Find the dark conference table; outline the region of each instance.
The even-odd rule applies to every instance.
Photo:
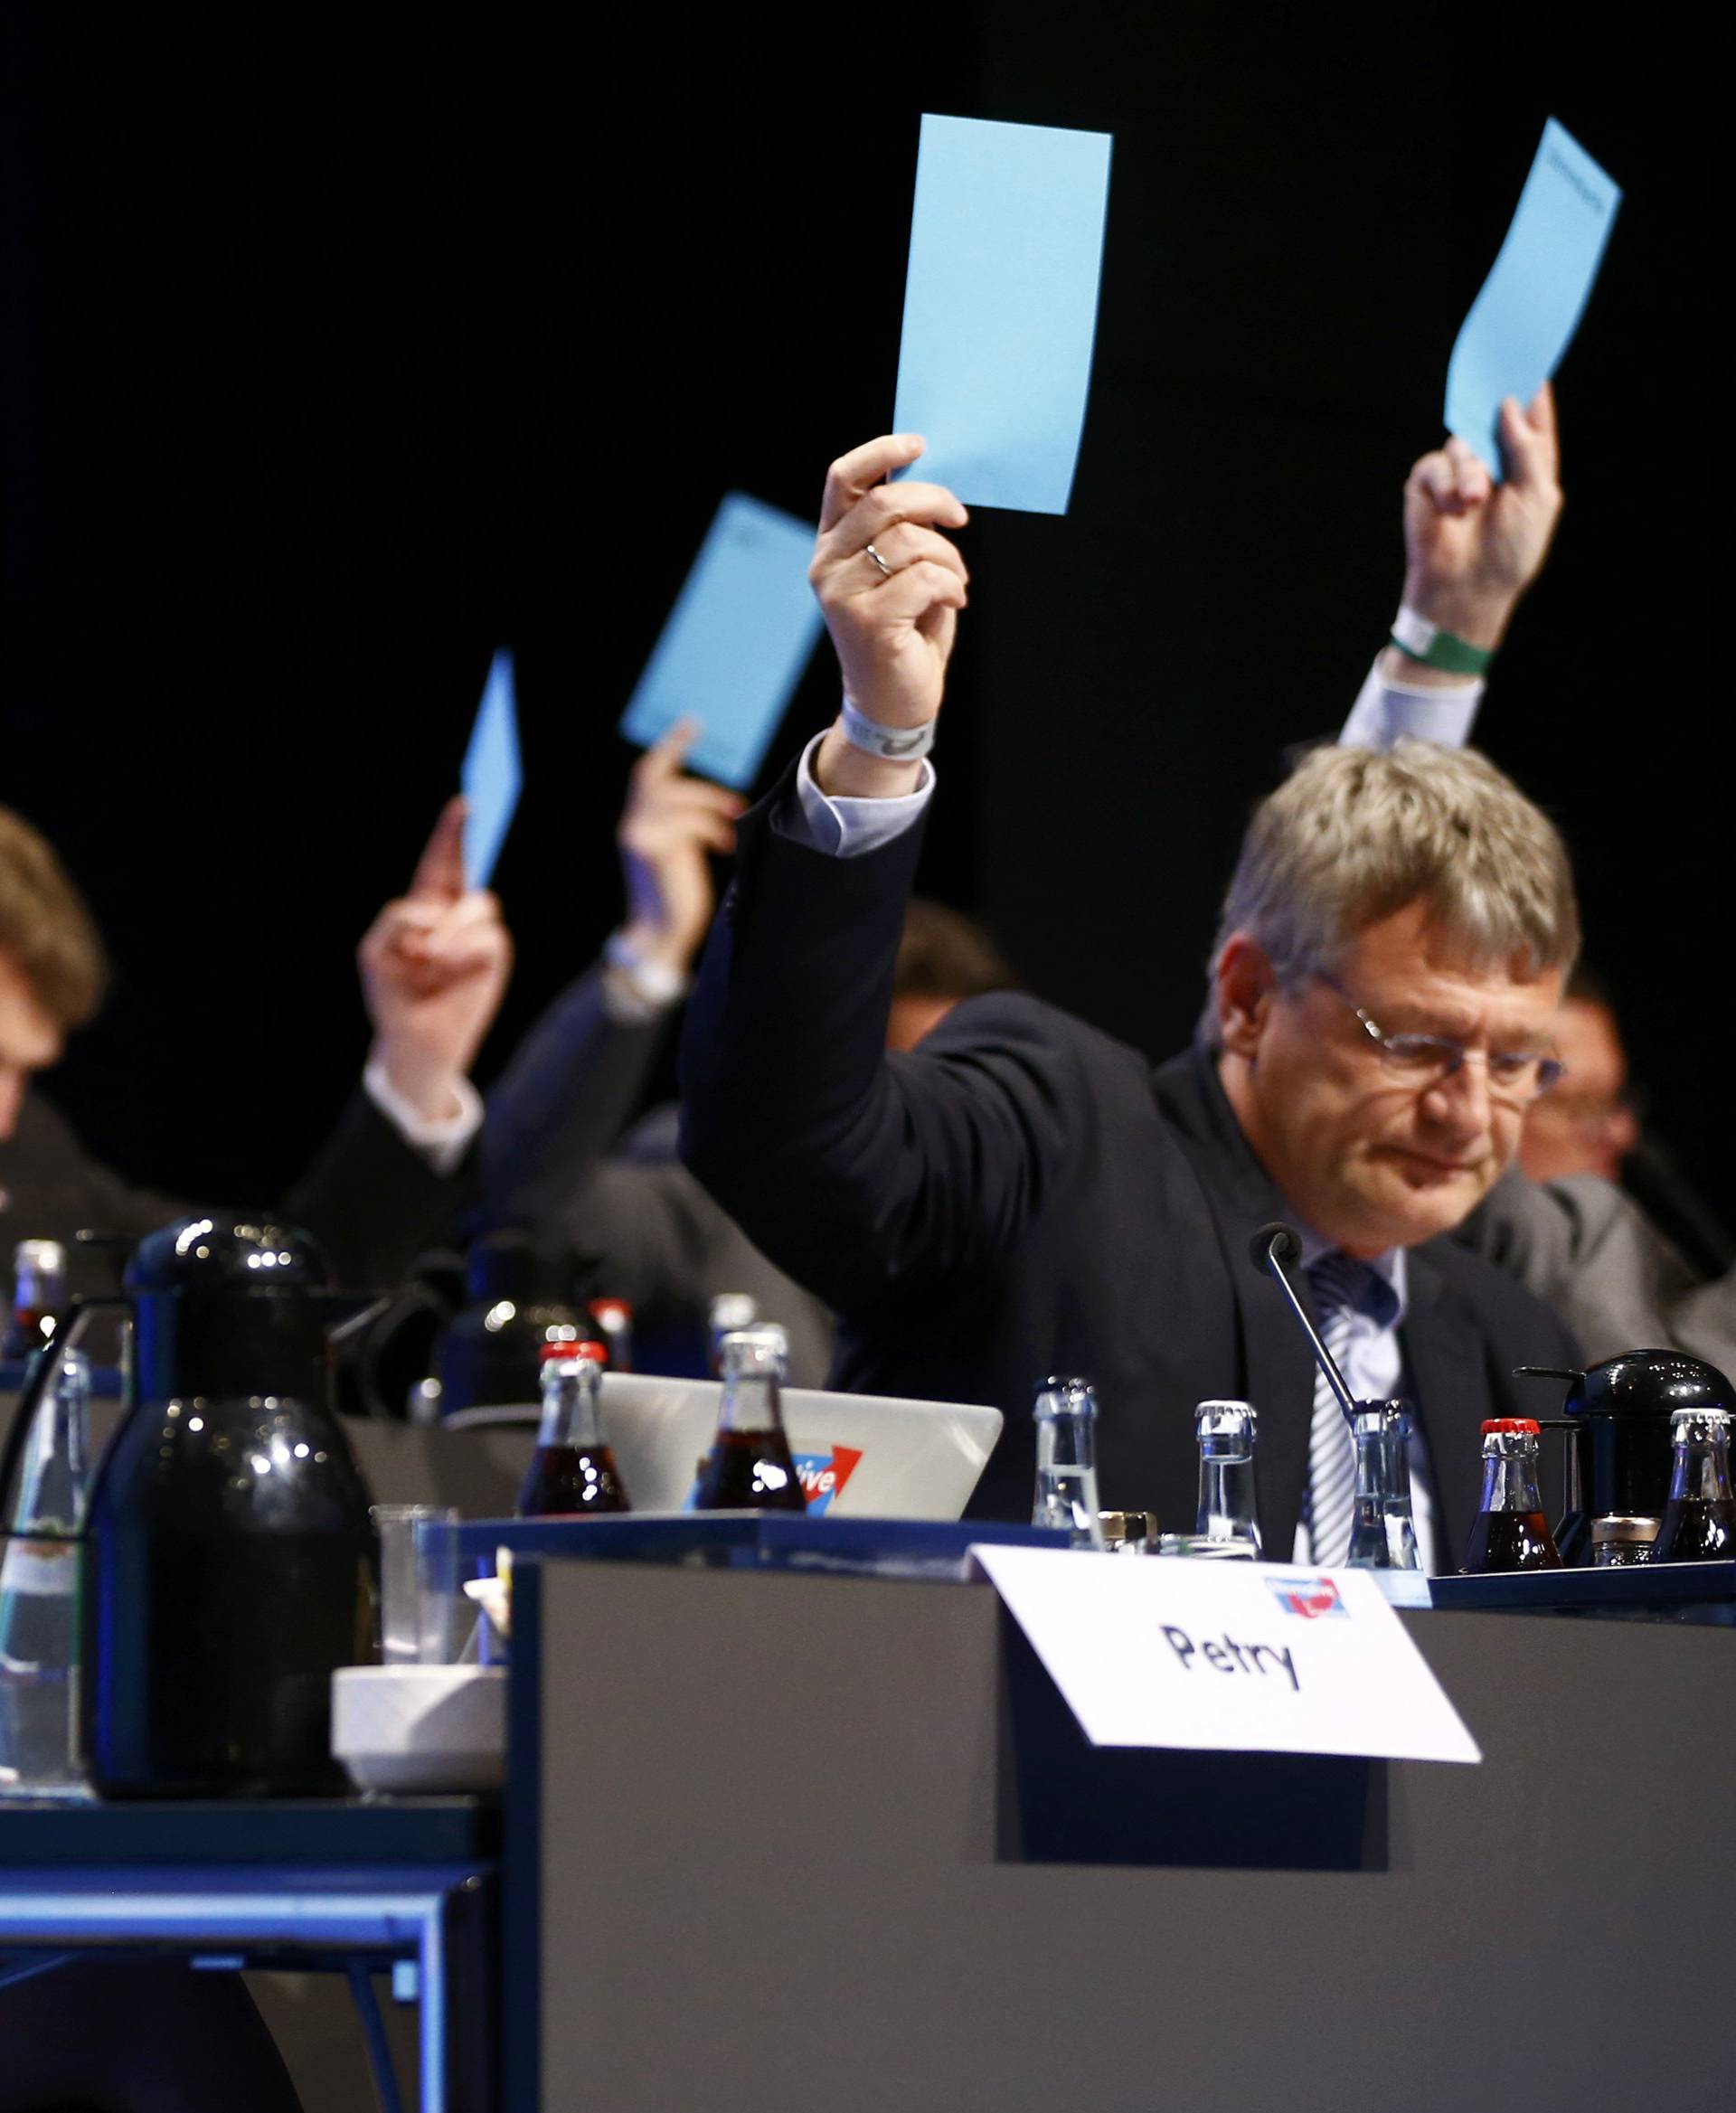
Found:
[[[1735,1569],[1656,1580],[1445,1580],[1438,1609],[1400,1615],[1485,1751],[1481,1766],[1091,1749],[989,1585],[850,1571],[873,1533],[861,1522],[778,1522],[815,1543],[778,1549],[737,1520],[716,1523],[735,1550],[664,1547],[665,1561],[533,1558],[529,1542],[598,1549],[603,1529],[468,1528],[476,1550],[526,1535],[516,1561],[509,1777],[502,1799],[0,1809],[0,1948],[89,1942],[103,1911],[136,1913],[136,1940],[262,1965],[418,1962],[424,2108],[703,2113],[1040,2113],[1109,2104],[1497,2113],[1732,2103],[1715,1992],[1736,1965],[1729,1799],[1736,1719]],[[364,2064],[352,2063],[354,2097],[326,2097],[310,2113],[372,2108]],[[426,1494],[382,1457],[369,1470],[395,1499]],[[922,1530],[902,1528],[892,1566],[920,1570]],[[445,1448],[404,1431],[383,1448],[430,1459]],[[1601,1617],[1541,1608],[1576,1597],[1606,1602]],[[693,1534],[642,1522],[646,1542]]]

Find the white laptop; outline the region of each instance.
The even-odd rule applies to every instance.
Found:
[[[950,1521],[960,1516],[1002,1429],[1003,1414],[993,1407],[787,1388],[780,1396],[791,1448],[808,1496],[808,1514]],[[602,1378],[601,1410],[605,1430],[635,1512],[679,1512],[687,1506],[700,1462],[712,1446],[722,1386],[716,1382],[609,1373]],[[536,1423],[539,1410],[532,1404],[461,1410],[445,1420],[446,1429]]]

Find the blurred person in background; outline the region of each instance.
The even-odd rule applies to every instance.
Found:
[[[1568,1068],[1559,1088],[1528,1112],[1517,1165],[1460,1230],[1467,1244],[1520,1278],[1561,1314],[1591,1362],[1640,1347],[1677,1348],[1736,1372],[1736,1246],[1659,1139],[1643,1128],[1629,1084],[1628,1062],[1613,1004],[1601,980],[1576,967],[1558,1021],[1555,1047]]]
[[[462,861],[463,801],[454,799],[439,818],[405,895],[382,908],[362,941],[357,958],[373,1038],[362,1080],[312,1164],[277,1202],[280,1215],[317,1238],[341,1286],[365,1289],[396,1281],[416,1255],[452,1222],[483,1111],[467,1074],[505,992],[512,949],[494,897],[465,888]],[[59,1060],[67,1038],[98,1013],[109,976],[104,948],[88,906],[50,844],[22,816],[0,807],[0,1234],[8,1269],[18,1240],[42,1237],[67,1243],[75,1290],[106,1288],[113,1263],[71,1245],[80,1229],[136,1239],[193,1209],[189,1202],[137,1184],[94,1156],[39,1082]]]
[[[1555,1049],[1568,1069],[1561,1086],[1529,1112],[1520,1148],[1519,1165],[1532,1180],[1542,1183],[1577,1174],[1595,1174],[1610,1183],[1621,1180],[1624,1162],[1639,1141],[1639,1127],[1628,1093],[1628,1060],[1611,1005],[1602,986],[1581,965],[1572,974],[1555,1028]]]
[[[633,1123],[679,1007],[716,903],[710,858],[732,850],[741,798],[686,774],[681,766],[699,730],[690,722],[671,731],[636,764],[618,831],[627,914],[598,963],[560,995],[524,1038],[487,1099],[481,1197],[473,1231],[520,1230],[559,1258],[579,1297],[621,1297],[634,1307],[636,1354],[640,1369],[693,1375],[706,1371],[708,1307],[720,1292],[746,1292],[789,1333],[791,1383],[824,1386],[834,1354],[834,1321],[822,1302],[769,1261],[677,1158],[678,1108],[665,1104]],[[911,1049],[963,998],[1015,986],[1013,972],[985,930],[955,909],[919,899],[910,905],[895,971],[887,1046]]]

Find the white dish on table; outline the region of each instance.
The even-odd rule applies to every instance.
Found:
[[[333,1674],[332,1750],[361,1789],[410,1794],[488,1789],[504,1782],[507,1671],[504,1666],[394,1665],[341,1667]]]

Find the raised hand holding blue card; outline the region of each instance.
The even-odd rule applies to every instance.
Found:
[[[468,806],[465,831],[466,883],[472,889],[487,887],[521,794],[523,778],[517,725],[513,653],[502,648],[492,661],[464,761],[460,784]]]
[[[1509,395],[1525,407],[1553,373],[1571,339],[1596,278],[1622,191],[1557,121],[1548,123],[1504,244],[1460,330],[1448,368],[1445,420],[1449,431],[1471,446],[1498,479],[1503,472],[1499,427],[1501,401]]]
[[[1084,421],[1095,331],[1112,142],[1109,134],[924,115],[921,126],[893,430],[921,434],[929,444],[919,475],[952,489],[967,504],[1060,514],[1067,511]]]
[[[750,786],[813,651],[822,618],[806,578],[815,540],[811,525],[739,492],[724,498],[618,725],[623,736],[647,747],[680,719],[695,719],[703,730],[686,759],[689,769],[741,789]]]

